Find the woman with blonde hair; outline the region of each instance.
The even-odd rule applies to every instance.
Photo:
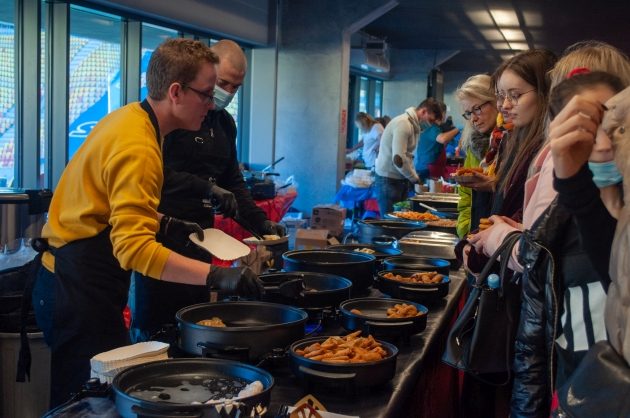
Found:
[[[478,167],[484,158],[489,146],[491,135],[496,126],[498,112],[496,106],[496,99],[491,77],[484,74],[470,76],[456,91],[456,98],[463,112],[462,116],[466,121],[459,147],[467,154],[464,163],[464,168],[473,167]],[[460,200],[458,204],[458,213],[457,232],[460,238],[464,237],[471,231],[478,227],[479,219],[488,215],[492,193],[487,191],[478,191],[460,185],[459,190]]]
[[[380,141],[384,128],[377,120],[367,113],[363,112],[358,112],[355,118],[355,124],[361,135],[358,143],[353,147],[347,150],[347,154],[362,148],[362,157],[365,164],[366,168],[371,169],[374,165],[377,157],[380,144]]]

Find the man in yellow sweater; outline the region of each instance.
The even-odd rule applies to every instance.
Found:
[[[43,230],[44,253],[33,291],[33,302],[38,322],[52,351],[51,405],[55,406],[67,400],[71,393],[79,390],[90,374],[89,359],[97,353],[128,344],[128,334],[123,322],[122,312],[126,304],[131,270],[135,270],[155,279],[188,284],[207,285],[209,289],[255,297],[260,295],[260,283],[251,270],[213,267],[206,263],[184,257],[163,247],[155,238],[157,232],[182,236],[195,232],[203,239],[199,225],[160,215],[157,211],[163,180],[161,148],[163,136],[176,129],[198,130],[207,112],[214,107],[213,96],[218,58],[207,46],[200,42],[186,39],[173,39],[165,42],[154,51],[147,72],[148,99],[140,103],[132,103],[109,114],[97,124],[64,170],[51,202],[48,221]]]

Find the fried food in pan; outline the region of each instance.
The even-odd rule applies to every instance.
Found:
[[[335,364],[362,363],[383,360],[388,354],[381,344],[374,339],[373,336],[361,337],[360,335],[362,331],[356,331],[343,337],[336,336],[330,337],[321,343],[318,342],[301,349],[294,350],[296,354],[314,361],[318,361]]]

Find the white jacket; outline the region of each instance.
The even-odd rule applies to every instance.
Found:
[[[381,137],[381,142],[379,150],[379,154],[376,160],[375,169],[377,175],[395,179],[407,179],[413,183],[419,183],[419,178],[413,163],[413,158],[417,146],[420,130],[419,121],[414,107],[410,107],[402,114],[392,119],[387,125]],[[402,163],[400,167],[395,164],[394,160],[396,156],[400,156]]]

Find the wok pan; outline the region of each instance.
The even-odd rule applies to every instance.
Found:
[[[407,283],[385,278],[384,275],[388,273],[397,274],[404,276],[410,276],[420,271],[418,270],[404,270],[397,269],[379,272],[377,278],[377,286],[380,291],[392,297],[405,300],[426,304],[435,303],[447,295],[449,291],[450,281],[449,277],[445,276],[442,282],[433,284],[411,283]]]
[[[342,324],[345,329],[349,331],[362,330],[364,335],[371,334],[376,336],[391,337],[410,336],[421,332],[426,328],[428,308],[420,304],[408,301],[396,299],[376,298],[360,298],[344,301],[340,306],[340,312],[342,316]],[[415,306],[421,314],[417,316],[406,318],[387,318],[387,310],[397,304],[410,304]],[[357,309],[360,313],[352,312]]]
[[[148,417],[165,418],[185,417],[206,418],[233,417],[237,415],[237,411],[247,416],[258,406],[268,407],[274,380],[268,372],[250,365],[230,361],[207,359],[170,359],[132,366],[116,375],[112,384],[117,412],[124,418]],[[192,402],[204,402],[215,395],[215,399],[222,397],[221,390],[230,389],[237,394],[241,387],[254,381],[260,381],[263,386],[262,392],[238,400],[230,414],[216,405],[192,404]]]
[[[204,303],[187,307],[177,312],[176,319],[179,329],[179,347],[188,354],[206,357],[230,358],[248,362],[255,362],[272,352],[274,348],[285,348],[295,341],[304,337],[307,314],[302,310],[284,305],[262,302],[239,302]],[[213,318],[218,317],[225,323],[227,327],[210,327],[196,324],[200,320]]]
[[[281,272],[262,275],[258,277],[262,282],[265,289],[264,301],[278,303],[311,309],[333,307],[337,307],[340,302],[349,298],[352,281],[336,275],[308,272]]]

